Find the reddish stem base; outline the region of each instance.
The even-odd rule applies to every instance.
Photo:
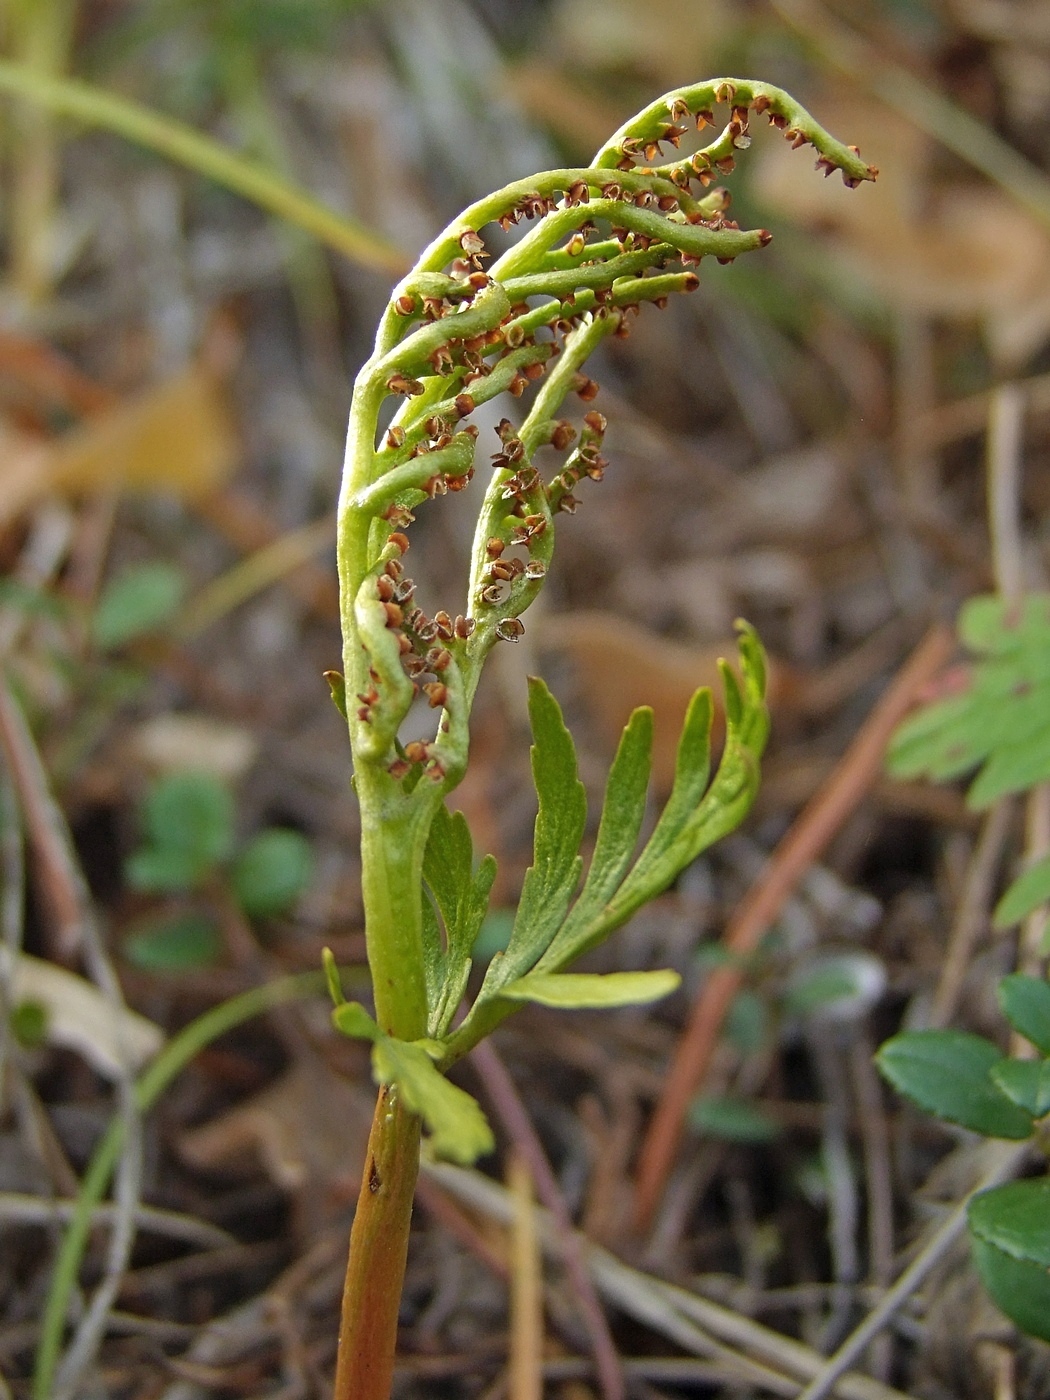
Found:
[[[358,1203],[352,1229],[342,1304],[334,1400],[389,1400],[395,1356],[399,1308],[406,1262],[413,1198],[419,1162],[420,1120],[404,1108],[393,1090],[385,1087],[380,1090],[370,1135]]]

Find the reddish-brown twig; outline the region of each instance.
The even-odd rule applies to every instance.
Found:
[[[648,1226],[661,1197],[672,1163],[690,1102],[708,1066],[725,1016],[742,982],[741,960],[754,950],[807,869],[818,858],[877,777],[890,736],[920,692],[949,659],[956,644],[951,630],[939,624],[928,632],[868,718],[826,782],[803,809],[727,926],[723,943],[732,960],[717,968],[705,982],[679,1044],[640,1154],[634,1205],[634,1224],[641,1231]]]

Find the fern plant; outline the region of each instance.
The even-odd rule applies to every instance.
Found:
[[[566,969],[668,885],[698,854],[739,823],[753,801],[767,728],[762,650],[752,630],[740,625],[740,677],[723,665],[728,734],[717,770],[709,776],[710,692],[696,694],[684,723],[673,790],[652,834],[636,856],[650,766],[652,715],[644,708],[631,716],[612,766],[594,853],[584,881],[579,851],[588,813],[573,746],[556,701],[540,680],[531,680],[532,767],[539,801],[534,847],[509,945],[491,964],[466,1013],[456,1020],[470,982],[472,946],[486,909],[496,862],[476,862],[465,819],[445,804],[467,768],[469,713],[484,661],[496,645],[516,642],[550,565],[559,516],[575,512],[580,481],[603,477],[605,417],[589,407],[578,422],[561,414],[571,393],[589,406],[598,391],[583,365],[607,335],[625,336],[640,307],[695,288],[702,257],[729,261],[770,241],[767,231],[741,229],[726,216],[728,197],[713,185],[750,143],[751,116],[764,115],[797,146],[814,145],[823,172],[838,169],[851,187],[876,175],[855,150],[836,142],[787,93],[763,83],[726,78],[668,93],[622,127],[586,167],[550,171],[510,185],[467,209],[437,237],[391,294],[371,356],[356,377],[339,510],[338,556],[344,641],[343,673],[329,673],[334,697],[347,718],[362,825],[362,890],[376,1015],[344,999],[329,960],[336,1027],[370,1042],[379,1095],[350,1246],[336,1382],[338,1400],[381,1400],[389,1394],[400,1292],[422,1125],[433,1152],[467,1163],[492,1147],[492,1134],[478,1104],[444,1074],[501,1021],[528,1002],[561,1007],[607,1007],[655,1000],[677,985],[675,973],[573,974]],[[522,403],[518,421],[502,418],[481,501],[462,611],[423,613],[406,569],[410,524],[430,499],[469,485],[478,451],[475,411],[503,393]],[[712,123],[720,103],[730,118],[708,146],[656,165],[661,149]],[[491,267],[485,229],[532,225]],[[379,417],[392,396],[398,408],[384,430]],[[405,726],[425,727],[422,737],[404,738]]]
[[[978,770],[967,792],[967,804],[979,811],[1010,794],[1023,792],[1050,778],[1050,594],[1031,594],[1017,604],[992,594],[968,600],[960,612],[957,632],[973,658],[950,674],[943,695],[906,720],[895,735],[889,758],[890,770],[901,778],[926,777],[945,782]],[[895,1088],[927,1112],[991,1138],[1044,1140],[1044,1122],[1050,1111],[1050,985],[1042,978],[1017,974],[1002,979],[997,993],[1006,1020],[1034,1049],[1036,1057],[1003,1056],[989,1039],[954,1029],[910,1031],[899,1034],[880,1048],[876,1063]],[[1050,1342],[1050,1180],[1045,1176],[995,1187],[976,1196],[967,1209],[974,1260],[993,1300],[1024,1331]],[[1004,930],[1024,919],[1050,897],[1050,857],[1037,861],[1008,887],[993,913],[993,926]],[[1050,951],[1044,934],[1042,953]]]

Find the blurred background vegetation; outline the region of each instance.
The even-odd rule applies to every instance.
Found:
[[[649,701],[657,711],[660,783],[689,691],[707,679],[739,613],[756,623],[774,659],[774,730],[761,803],[746,831],[698,865],[603,954],[609,967],[678,966],[688,991],[648,1020],[633,1013],[558,1025],[531,1010],[502,1040],[577,1217],[593,1238],[822,1350],[836,1343],[929,1204],[914,1195],[954,1140],[885,1103],[881,1147],[863,1136],[873,1092],[861,1066],[874,1043],[936,994],[947,937],[975,857],[977,829],[959,791],[881,779],[842,830],[750,967],[659,1223],[643,1251],[626,1230],[633,1156],[692,994],[719,959],[717,936],[770,850],[829,771],[926,625],[992,584],[982,461],[991,390],[1016,382],[1025,403],[1022,575],[1045,589],[1050,521],[1050,2],[1027,0],[3,0],[0,6],[0,661],[4,691],[29,728],[6,722],[0,767],[1,990],[13,1027],[0,1046],[0,1376],[25,1395],[59,1228],[12,1215],[15,1196],[70,1197],[113,1108],[114,1044],[58,976],[84,972],[80,919],[96,918],[148,1054],[194,1016],[275,974],[318,967],[325,943],[349,966],[363,953],[346,737],[320,675],[339,661],[333,516],[350,388],[397,273],[466,202],[539,168],[584,162],[623,119],[673,85],[733,71],[782,84],[882,171],[877,185],[850,192],[764,130],[729,181],[736,219],[774,231],[771,248],[732,267],[704,267],[696,296],[645,314],[595,362],[613,467],[564,529],[542,608],[520,647],[499,650],[479,698],[471,773],[457,800],[501,870],[478,958],[499,947],[530,851],[523,676],[542,670],[567,706],[594,794],[629,707]],[[330,1366],[346,1218],[370,1109],[366,1064],[353,1044],[333,1042],[320,1002],[237,1031],[193,1062],[146,1126],[143,1197],[213,1229],[193,1241],[144,1229],[120,1280],[99,1364],[74,1376],[86,1396],[322,1395]],[[421,1213],[406,1302],[403,1394],[501,1395],[507,1296],[435,1210]],[[1001,1394],[1002,1360],[962,1340],[985,1304],[950,1272],[876,1362],[882,1376],[927,1395]],[[423,606],[459,611],[475,503],[464,492],[421,514],[416,535]],[[999,1034],[992,989],[1011,956],[1003,939],[977,939],[951,1008],[973,1029]],[[550,1382],[574,1400],[572,1305],[556,1279],[547,1296]],[[1042,1395],[1045,1354],[994,1325],[1021,1395]],[[681,1334],[618,1318],[624,1353],[682,1360]],[[673,1382],[639,1370],[638,1395],[701,1394],[730,1384],[694,1363]],[[87,1249],[85,1288],[105,1274],[102,1235]],[[1006,819],[996,860],[1007,869],[1021,842]],[[849,1052],[852,1080],[819,1048],[822,1036]],[[872,1199],[872,1181],[891,1180],[891,1205]]]

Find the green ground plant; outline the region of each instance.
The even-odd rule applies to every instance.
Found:
[[[307,886],[313,871],[313,851],[303,834],[285,827],[266,827],[242,844],[237,842],[234,797],[226,783],[210,773],[180,770],[161,779],[148,791],[139,812],[143,841],[125,863],[125,877],[131,887],[149,894],[178,897],[179,907],[149,918],[124,941],[123,952],[136,964],[163,972],[214,963],[221,955],[224,936],[208,895],[222,889],[247,919],[265,919],[287,914]]]
[[[703,256],[729,261],[770,241],[765,230],[742,230],[726,216],[728,197],[713,184],[750,144],[752,115],[764,116],[796,145],[816,147],[818,168],[855,185],[876,175],[857,152],[831,138],[788,94],[763,83],[724,78],[671,92],[624,125],[584,168],[549,171],[509,186],[466,210],[436,238],[391,295],[372,354],[355,381],[339,513],[338,555],[344,641],[343,672],[328,675],[335,699],[348,721],[362,828],[362,888],[375,1014],[345,1000],[333,970],[330,979],[338,1030],[370,1041],[379,1095],[351,1240],[336,1377],[336,1400],[385,1400],[389,1394],[412,1199],[424,1126],[434,1154],[469,1163],[493,1147],[492,1133],[478,1104],[445,1073],[505,1018],[529,1002],[555,1007],[610,1007],[655,1000],[673,989],[679,978],[665,971],[597,975],[566,970],[668,885],[698,854],[740,823],[753,801],[767,728],[764,657],[752,629],[740,624],[740,674],[723,664],[727,732],[720,763],[710,775],[711,694],[698,691],[686,715],[671,796],[639,853],[650,766],[653,714],[641,708],[629,720],[610,772],[594,852],[585,879],[580,851],[588,814],[572,741],[556,701],[540,679],[529,681],[533,773],[538,799],[534,851],[509,940],[471,996],[471,950],[485,915],[496,862],[475,859],[467,822],[445,804],[467,769],[469,715],[483,664],[495,645],[517,641],[552,560],[557,518],[575,512],[580,481],[602,479],[605,417],[588,407],[579,423],[560,414],[572,393],[589,406],[598,391],[583,365],[607,335],[625,335],[642,304],[694,289]],[[504,392],[521,405],[515,419],[502,418],[478,516],[463,612],[422,612],[405,565],[414,513],[431,499],[466,486],[476,470],[477,410]],[[720,103],[730,118],[709,146],[654,166],[663,148],[713,123]],[[533,226],[489,267],[489,227]]]
[[[961,610],[957,632],[974,659],[953,674],[951,693],[922,708],[897,731],[890,753],[890,769],[898,777],[948,781],[978,770],[967,794],[968,806],[980,812],[1008,794],[1022,793],[1050,779],[1050,594],[1030,594],[1019,605],[993,594],[972,599]],[[1045,1144],[1045,1119],[1050,1110],[1050,985],[1043,978],[1013,973],[1000,981],[997,995],[1006,1021],[1032,1048],[1031,1052],[1006,1056],[987,1038],[954,1029],[903,1031],[881,1047],[876,1062],[893,1087],[925,1111],[984,1136]],[[1023,1331],[1050,1342],[1050,1180],[1045,1175],[998,1186],[974,1196],[967,1210],[974,1261],[994,1301]],[[993,914],[993,926],[1004,931],[1027,917],[1050,897],[1050,858],[1036,861],[1007,888]],[[1050,951],[1045,932],[1040,953]]]

